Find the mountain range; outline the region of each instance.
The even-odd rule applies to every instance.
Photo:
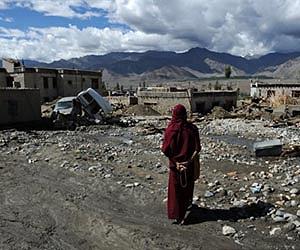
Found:
[[[29,60],[25,60],[25,66],[29,67],[72,68],[88,70],[104,70],[104,75],[109,79],[116,79],[119,77],[137,77],[141,80],[157,80],[180,79],[195,79],[210,76],[223,76],[225,66],[230,64],[232,71],[232,76],[261,75],[272,77],[293,78],[298,78],[300,75],[300,52],[284,53],[272,53],[256,58],[246,58],[225,53],[214,52],[204,48],[197,47],[182,53],[178,53],[170,51],[149,51],[141,53],[133,52],[114,52],[103,55],[90,55],[78,58],[74,58],[67,60],[60,60],[49,63],[45,63]]]

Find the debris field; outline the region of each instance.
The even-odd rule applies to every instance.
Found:
[[[266,249],[300,249],[300,159],[290,154],[273,157],[256,157],[253,151],[253,142],[280,138],[285,146],[299,143],[300,131],[296,126],[272,127],[269,121],[238,118],[221,119],[217,118],[195,119],[200,133],[202,148],[200,156],[201,174],[195,185],[194,204],[187,216],[188,225],[182,226],[172,225],[166,215],[166,205],[168,170],[167,160],[160,150],[164,129],[168,121],[167,117],[124,117],[122,122],[128,126],[107,125],[79,126],[74,131],[62,130],[25,130],[7,129],[0,132],[0,249]]]

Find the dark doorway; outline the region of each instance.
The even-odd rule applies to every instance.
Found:
[[[205,102],[196,102],[196,112],[203,114],[207,113],[206,112],[205,107]]]
[[[6,76],[6,86],[9,87],[13,87],[13,77],[8,76],[7,78]]]
[[[215,101],[213,102],[212,103],[212,108],[216,106],[220,106],[220,102],[216,101]]]
[[[56,89],[57,87],[57,78],[55,77],[52,78],[53,89]]]
[[[91,87],[94,89],[98,89],[99,87],[99,82],[98,78],[92,78],[91,81]]]
[[[225,102],[224,109],[228,111],[231,111],[232,110],[234,106],[234,102],[232,100],[228,100],[226,101]]]

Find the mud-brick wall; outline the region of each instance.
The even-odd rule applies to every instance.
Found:
[[[177,104],[181,104],[185,106],[189,113],[191,110],[191,108],[189,94],[186,92],[159,92],[143,91],[139,91],[138,94],[138,103],[151,106],[152,108],[162,114],[170,114],[170,110]]]
[[[238,92],[236,91],[204,91],[202,92],[194,92],[192,95],[192,111],[198,113],[205,114],[211,111],[215,106],[219,106],[222,107],[227,110],[231,110],[234,106],[235,108],[237,103]]]
[[[0,125],[5,125],[21,123],[25,123],[39,121],[41,117],[40,92],[39,89],[10,89],[4,88],[0,90]]]
[[[133,96],[108,96],[107,99],[113,104],[117,104],[115,105],[120,104],[126,106],[134,105],[138,104],[138,100],[137,97]]]

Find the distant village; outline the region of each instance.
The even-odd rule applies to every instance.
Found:
[[[22,62],[18,60],[8,58],[4,58],[2,62],[3,68],[0,68],[0,125],[34,122],[41,120],[41,105],[63,97],[77,96],[80,92],[90,88],[106,98],[113,105],[120,105],[128,106],[138,104],[148,106],[163,115],[170,114],[170,109],[178,103],[184,104],[191,114],[196,113],[200,115],[204,115],[210,112],[214,107],[219,106],[230,112],[236,107],[239,93],[238,89],[211,89],[199,90],[195,88],[163,87],[150,86],[139,87],[137,91],[127,90],[119,90],[118,92],[107,89],[102,79],[102,71],[96,71],[73,69],[60,69],[29,67],[24,66]],[[300,84],[281,81],[276,83],[262,82],[249,80],[249,84],[251,88],[249,95],[253,98],[267,98],[271,97],[300,98]]]

